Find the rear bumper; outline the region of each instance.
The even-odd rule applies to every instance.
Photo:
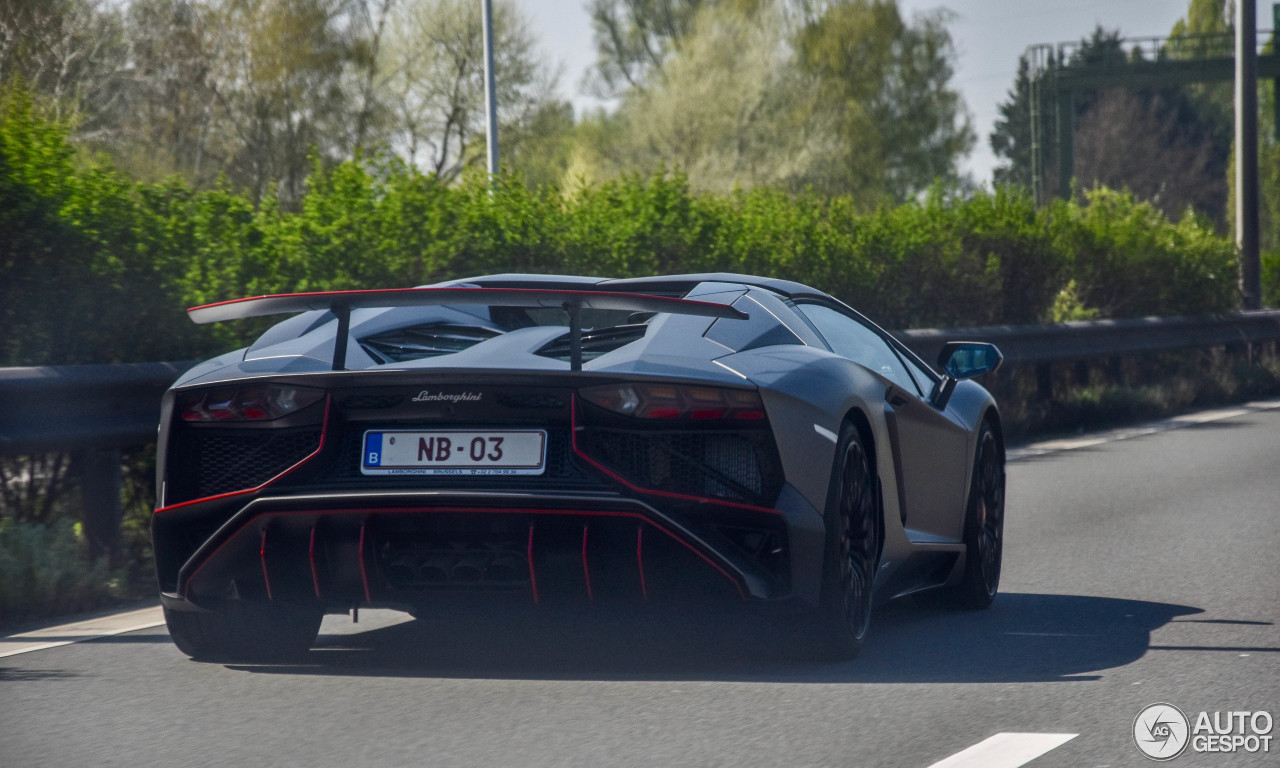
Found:
[[[639,499],[608,493],[559,494],[408,491],[262,494],[234,510],[209,511],[224,521],[183,559],[161,554],[178,529],[195,530],[174,520],[178,527],[156,537],[157,563],[168,561],[177,572],[159,574],[165,606],[175,610],[203,610],[230,598],[341,609],[355,605],[410,608],[447,600],[504,597],[546,605],[587,602],[681,603],[711,601],[781,602],[791,597],[814,605],[822,553],[822,517],[788,486],[779,498],[779,515],[767,515],[782,532],[779,542],[785,550],[785,573],[771,572],[712,526],[688,513],[672,514]],[[182,510],[182,518],[204,517],[199,505]]]

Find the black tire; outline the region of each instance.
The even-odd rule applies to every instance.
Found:
[[[984,422],[978,438],[970,496],[966,510],[964,532],[966,551],[963,578],[948,594],[949,602],[957,607],[974,610],[985,609],[991,605],[998,591],[1002,557],[1004,506],[1005,496],[1005,458],[1003,450],[992,426]]]
[[[880,552],[881,516],[869,458],[857,430],[852,424],[845,423],[838,441],[827,511],[826,540],[820,606],[817,617],[816,654],[825,659],[848,659],[858,655],[870,625],[873,600],[872,590]]]
[[[172,640],[182,652],[197,660],[233,662],[268,662],[289,660],[306,652],[317,636],[323,615],[322,611],[230,601],[214,612],[200,613],[164,609],[165,620]]]

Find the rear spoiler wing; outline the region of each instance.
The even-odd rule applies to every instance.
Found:
[[[746,313],[727,305],[644,294],[597,291],[470,287],[427,287],[419,288],[337,291],[269,295],[236,299],[194,307],[187,310],[189,319],[198,324],[317,310],[331,311],[338,319],[332,370],[344,370],[350,329],[350,313],[352,309],[424,306],[474,305],[563,308],[570,318],[570,364],[573,371],[581,370],[581,312],[583,308],[676,314],[733,319],[747,319]]]

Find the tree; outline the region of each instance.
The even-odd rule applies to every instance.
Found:
[[[1260,123],[1259,128],[1260,144],[1259,148],[1260,222],[1260,245],[1263,250],[1271,252],[1273,259],[1280,263],[1280,137],[1276,134],[1279,129],[1275,123],[1275,89],[1263,87],[1259,99]],[[1275,32],[1267,46],[1266,53],[1274,53],[1277,49],[1277,38],[1280,32]],[[1276,295],[1280,295],[1280,270],[1275,274],[1275,281],[1270,289]]]
[[[1263,81],[1259,81],[1259,162],[1260,244],[1263,250],[1275,252],[1280,256],[1280,145],[1277,140],[1274,122],[1274,89]],[[1170,48],[1179,55],[1190,58],[1201,57],[1213,53],[1217,55],[1232,55],[1234,33],[1235,4],[1227,0],[1191,0],[1186,16],[1175,24],[1171,34]],[[1228,83],[1197,84],[1188,89],[1199,111],[1215,121],[1225,143],[1234,142],[1234,97],[1232,84]],[[1234,173],[1232,159],[1224,172],[1229,190],[1226,219],[1234,225]],[[1270,53],[1276,51],[1274,35],[1263,52]],[[1212,47],[1227,49],[1225,53],[1213,51]],[[1280,285],[1270,289],[1280,291]]]
[[[705,7],[676,53],[655,70],[648,86],[627,92],[615,118],[599,117],[582,133],[587,150],[595,154],[593,166],[606,177],[628,171],[648,174],[672,165],[688,175],[692,189],[725,193],[736,187],[772,186],[796,190],[819,179],[814,173],[834,161],[837,148],[825,138],[834,135],[834,128],[818,110],[817,80],[797,67],[787,44],[787,31],[774,4],[746,11],[725,5]]]
[[[360,106],[356,118],[353,145],[357,150],[364,148],[376,123],[383,119],[388,111],[386,105],[382,103],[385,79],[379,77],[379,65],[387,28],[396,0],[358,0],[354,16],[364,32],[360,36],[361,53],[357,58],[360,63],[357,73],[359,84]]]
[[[687,174],[692,189],[720,192],[763,185],[794,191],[810,188],[829,194],[852,195],[862,207],[913,197],[939,178],[956,180],[958,159],[973,142],[958,94],[949,86],[952,54],[942,15],[926,15],[904,22],[894,0],[833,0],[826,2],[795,0],[727,0],[705,5],[678,38],[670,38],[640,84],[625,92],[616,115],[595,117],[582,126],[571,172],[592,180],[627,172],[649,173],[672,165]]]
[[[0,81],[9,83],[20,77],[47,99],[55,119],[64,120],[75,116],[74,133],[77,139],[108,145],[117,138],[117,127],[126,83],[127,51],[122,32],[121,14],[116,6],[106,0],[6,0],[0,7]]]
[[[1166,53],[1173,58],[1204,58],[1211,55],[1234,55],[1233,30],[1234,4],[1228,0],[1190,0],[1187,15],[1177,21],[1171,31]]]
[[[1143,94],[1120,89],[1108,89],[1098,95],[1076,126],[1076,180],[1086,187],[1101,186],[1117,189],[1127,188],[1140,199],[1148,200],[1173,220],[1191,209],[1221,223],[1227,195],[1226,172],[1227,148],[1199,130],[1194,114],[1188,115],[1161,93]],[[1182,94],[1173,89],[1175,99]]]
[[[502,155],[504,167],[518,174],[522,181],[531,188],[558,186],[563,183],[573,152],[576,134],[576,125],[572,103],[550,100],[535,107],[526,119],[518,124],[511,125],[502,136]]]
[[[1226,191],[1223,181],[1229,149],[1229,129],[1203,103],[1196,101],[1187,85],[1129,90],[1121,88],[1074,93],[1074,184],[1085,189],[1097,185],[1128,189],[1176,219],[1191,209],[1222,223]],[[1032,74],[1024,57],[1008,99],[999,106],[1001,117],[989,139],[995,153],[1006,161],[995,170],[995,183],[1031,186],[1031,124]],[[1040,114],[1053,116],[1057,106],[1052,100],[1053,67],[1082,68],[1132,60],[1142,53],[1125,51],[1120,32],[1096,28],[1063,62],[1049,61],[1050,70],[1038,76],[1045,78]],[[1045,152],[1045,186],[1057,189],[1057,170],[1050,150]],[[1049,126],[1043,141],[1052,144],[1056,127]]]
[[[478,5],[470,0],[418,0],[397,5],[391,34],[380,57],[390,111],[389,146],[407,162],[436,174],[445,181],[456,178],[463,169],[482,158],[485,121],[483,62],[483,27]],[[539,60],[529,26],[511,0],[499,0],[494,7],[495,73],[501,137],[516,133],[547,106],[557,77]]]
[[[750,15],[765,9],[771,10],[773,23],[780,23],[792,31],[799,25],[813,22],[831,7],[845,0],[710,0],[588,0],[587,9],[590,14],[597,53],[597,62],[586,83],[600,96],[612,97],[621,95],[626,89],[644,86],[650,74],[660,69],[696,26],[699,13],[705,9],[720,6]]]
[[[285,201],[297,200],[312,166],[311,152],[330,161],[348,155],[367,123],[370,90],[353,83],[352,72],[366,62],[376,44],[356,12],[373,0],[12,0],[0,8],[0,71],[6,80],[20,74],[62,116],[74,115],[74,139],[107,149],[136,176],[155,178],[178,171],[198,183],[211,183],[221,174],[260,200],[269,193]]]
[[[1051,123],[1057,109],[1056,94],[1051,86],[1055,78],[1055,70],[1060,67],[1085,66],[1125,59],[1119,31],[1106,31],[1099,25],[1089,38],[1083,39],[1067,61],[1053,56],[1043,63],[1045,70],[1032,72],[1032,63],[1026,55],[1020,56],[1018,72],[1005,101],[998,105],[1000,116],[988,140],[993,152],[1005,162],[994,169],[993,178],[995,185],[1014,184],[1029,190],[1034,189],[1032,146],[1033,140],[1033,94],[1039,92],[1041,101],[1038,106],[1041,117],[1042,145],[1040,158],[1046,167],[1041,170],[1044,189],[1053,190],[1058,188],[1056,159],[1052,148],[1056,146],[1057,127]],[[1076,119],[1088,112],[1096,96],[1093,92],[1075,93],[1074,102]],[[1039,79],[1039,89],[1033,79]]]
[[[937,180],[957,181],[959,159],[972,148],[974,136],[960,96],[952,85],[954,52],[946,24],[948,17],[944,10],[917,15],[909,22],[903,19],[895,0],[850,0],[833,4],[801,32],[797,48],[804,67],[824,79],[826,93],[823,102],[835,110],[835,122],[846,151],[835,184],[851,190],[879,187],[891,200],[905,200],[915,196]]]
[[[285,201],[296,201],[303,193],[305,180],[313,166],[312,154],[331,161],[345,157],[350,147],[345,127],[352,122],[351,96],[345,76],[362,51],[357,35],[359,29],[350,23],[347,0],[221,0],[210,16],[212,43],[218,53],[211,77],[214,93],[226,126],[234,134],[235,150],[226,160],[225,170],[235,183],[249,190],[255,202],[270,193]]]
[[[641,86],[651,70],[662,67],[675,44],[691,32],[698,12],[705,6],[711,6],[716,0],[590,0],[588,6],[598,55],[593,84],[599,94],[609,96],[618,95],[624,88]]]
[[[214,78],[218,54],[209,31],[214,17],[207,5],[187,0],[133,0],[125,12],[125,33],[129,43],[131,64],[127,97],[128,116],[121,119],[119,128],[123,138],[114,153],[123,168],[136,178],[158,178],[176,172],[198,184],[212,184],[236,149],[229,144],[230,133],[222,129]]]
[[[1006,100],[998,105],[999,116],[988,139],[993,153],[1000,158],[1006,161],[993,169],[993,181],[996,186],[1016,186],[1030,191],[1035,187],[1032,175],[1032,117],[1031,110],[1032,86],[1029,59],[1025,55],[1020,57],[1018,69],[1013,86],[1009,92]],[[1050,107],[1047,100],[1042,103],[1042,110]]]

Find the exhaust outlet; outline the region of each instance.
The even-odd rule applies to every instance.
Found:
[[[509,554],[495,556],[484,571],[484,580],[494,582],[511,582],[518,581],[523,574],[527,574],[527,566],[524,560],[518,556]]]
[[[416,560],[410,552],[403,552],[393,557],[387,565],[387,578],[395,587],[401,587],[413,582],[417,573]]]
[[[484,579],[485,561],[480,555],[467,555],[454,564],[449,573],[451,580],[463,583],[478,583]]]
[[[427,583],[444,583],[449,580],[450,560],[447,556],[439,554],[429,554],[419,563],[417,571],[420,580]]]

